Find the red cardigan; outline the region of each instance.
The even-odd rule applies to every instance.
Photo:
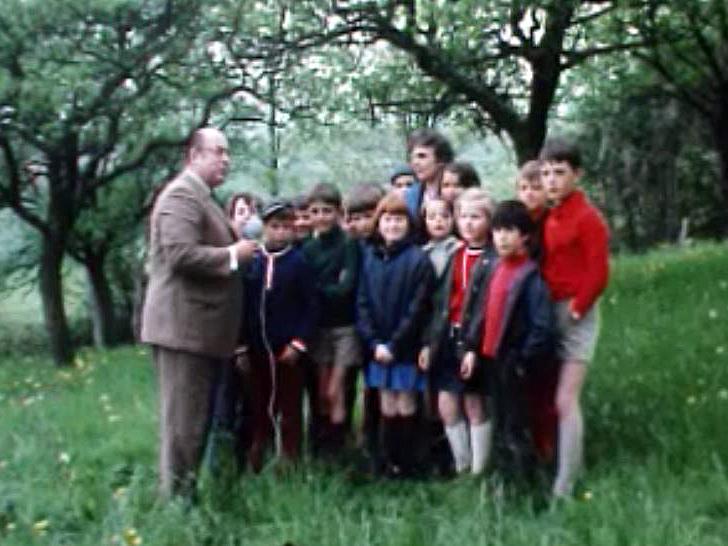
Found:
[[[544,253],[542,272],[551,292],[552,298],[557,301],[571,299],[571,310],[583,316],[595,302],[606,287],[609,273],[608,248],[609,235],[608,228],[599,211],[592,205],[581,191],[575,190],[558,205],[551,209],[546,219],[543,233]]]

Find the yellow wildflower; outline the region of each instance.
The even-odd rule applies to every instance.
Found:
[[[135,528],[126,528],[123,533],[123,537],[124,541],[127,546],[138,546],[142,543],[142,539],[139,535]]]
[[[35,522],[32,526],[33,532],[37,534],[45,534],[49,526],[49,522],[46,518]]]

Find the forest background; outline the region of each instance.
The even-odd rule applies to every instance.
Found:
[[[216,194],[222,203],[232,191],[251,190],[263,196],[298,193],[318,181],[331,181],[343,188],[363,180],[385,183],[392,166],[406,161],[404,139],[415,127],[436,127],[452,139],[459,157],[474,162],[485,184],[498,198],[510,195],[517,164],[536,155],[546,134],[567,134],[580,141],[586,158],[586,188],[609,220],[614,251],[637,251],[694,238],[723,238],[728,226],[728,5],[720,0],[527,1],[519,0],[366,1],[302,0],[196,2],[189,0],[6,0],[0,8],[0,287],[8,303],[0,307],[1,351],[49,349],[57,366],[70,364],[80,343],[103,347],[131,340],[144,258],[144,223],[153,191],[180,168],[180,146],[194,128],[207,124],[223,127],[230,139],[234,165],[227,184]]]

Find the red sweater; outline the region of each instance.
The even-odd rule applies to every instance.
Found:
[[[452,257],[453,262],[452,283],[449,302],[449,322],[455,325],[459,325],[461,320],[465,294],[468,287],[471,272],[474,265],[482,254],[484,250],[483,248],[469,248],[463,245]]]
[[[526,262],[527,256],[523,255],[500,260],[495,268],[486,291],[485,300],[485,308],[481,350],[481,354],[486,357],[495,358],[499,342],[506,325],[503,323],[505,307],[513,280],[520,267]]]
[[[588,311],[606,287],[609,273],[608,248],[609,235],[607,226],[598,210],[592,205],[581,191],[576,190],[550,211],[545,221],[543,238],[545,254],[542,265],[542,272],[551,292],[552,298],[557,301],[571,299],[571,310],[582,315]]]

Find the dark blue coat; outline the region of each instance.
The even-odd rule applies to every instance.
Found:
[[[429,258],[418,246],[406,241],[389,248],[376,244],[362,246],[363,252],[357,298],[357,329],[366,347],[372,353],[377,344],[387,344],[397,363],[415,363],[421,346],[422,332],[430,312],[432,294],[434,283],[434,271]]]
[[[555,321],[554,312],[548,289],[534,261],[529,260],[519,269],[507,295],[501,331],[496,348],[496,358],[492,361],[481,361],[487,368],[489,390],[492,395],[495,420],[495,450],[505,467],[506,472],[522,476],[529,476],[535,464],[535,454],[532,441],[528,432],[529,422],[526,378],[539,373],[555,374]],[[481,347],[484,315],[487,305],[487,291],[498,262],[495,258],[478,269],[479,279],[473,278],[465,303],[470,309],[467,323],[463,323],[466,349],[479,352]]]
[[[319,315],[319,300],[312,268],[305,260],[300,250],[293,247],[289,247],[274,254],[261,250],[256,253],[251,263],[246,267],[243,278],[244,286],[243,341],[247,343],[252,351],[265,354],[269,347],[277,357],[289,342],[296,339],[307,346],[316,328]]]
[[[540,274],[536,262],[529,260],[520,269],[507,296],[502,322],[503,330],[496,348],[496,360],[525,368],[550,360],[555,350],[555,318],[553,306],[547,286]],[[499,260],[491,259],[478,270],[478,275],[473,275],[465,303],[467,322],[463,321],[464,343],[465,349],[479,352],[482,339],[484,313],[487,305],[486,298],[488,287]]]

